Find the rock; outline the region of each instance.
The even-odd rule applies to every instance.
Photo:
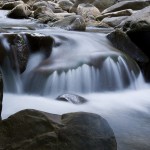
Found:
[[[80,15],[84,18],[86,22],[90,20],[95,20],[96,17],[100,15],[100,12],[94,5],[90,4],[80,4],[77,9],[77,14]]]
[[[19,68],[20,73],[23,73],[25,71],[29,57],[30,52],[27,44],[25,40],[23,35],[19,34],[21,35],[17,35],[13,42],[14,42],[14,45],[12,45],[12,49],[15,54],[16,52],[17,61],[18,61],[16,65],[19,65],[14,67],[16,67],[15,69]]]
[[[58,4],[50,1],[48,1],[48,4],[52,6],[54,8],[52,9],[54,13],[61,13],[65,11],[63,10],[62,10],[61,6],[60,8]]]
[[[123,27],[122,28],[127,34],[134,44],[136,44],[147,56],[150,60],[150,41],[149,43],[150,35],[150,6],[147,7],[143,9],[138,11],[131,16],[126,20],[119,25]],[[146,63],[148,64],[139,64],[142,70],[145,77],[146,81],[150,82],[150,69],[149,65],[150,63]]]
[[[0,148],[4,150],[57,150],[55,149],[62,150],[82,150],[80,149],[89,150],[98,150],[102,149],[109,150],[117,150],[117,146],[114,134],[112,130],[105,119],[98,115],[90,113],[81,112],[64,114],[62,116],[50,114],[34,110],[23,110],[11,116],[7,119],[0,122]]]
[[[84,20],[81,16],[77,15],[73,16],[70,16],[63,19],[59,21],[57,21],[51,24],[52,23],[49,23],[50,27],[56,27],[68,30],[72,30],[83,31],[86,29],[85,21]]]
[[[73,6],[70,10],[70,12],[76,12],[77,8],[79,4],[86,3],[84,4],[88,3],[92,4],[100,10],[98,11],[103,11],[103,10],[117,2],[117,0],[75,0],[75,2]]]
[[[16,70],[21,72],[22,74],[26,68],[27,63],[29,56],[29,51],[26,41],[24,39],[23,35],[15,34],[10,34],[12,33],[7,34],[3,33],[4,34],[1,34],[0,40],[0,44],[1,52],[3,59],[1,60],[1,64],[2,64],[5,57],[7,56],[9,57],[12,68]],[[7,42],[2,42],[5,41]]]
[[[67,0],[60,0],[58,3],[60,8],[61,7],[63,10],[68,11],[69,11],[73,5],[73,3],[71,1]]]
[[[40,23],[48,23],[49,21],[52,22],[58,21],[58,19],[51,9],[48,8],[43,6],[44,7],[40,7],[34,11],[34,18],[39,20]]]
[[[105,9],[113,5],[118,1],[116,0],[95,0],[93,3],[93,5],[99,9],[101,13],[104,9]]]
[[[54,42],[54,41],[50,36],[46,36],[41,34],[33,34],[27,33],[25,34],[29,49],[31,50],[29,51],[33,53],[37,52],[41,52],[40,51],[45,53],[45,56],[48,57],[50,56],[52,50],[52,46]]]
[[[116,26],[120,25],[120,23],[127,19],[127,16],[122,16],[120,17],[109,17],[111,18],[108,17],[104,18],[101,22],[106,24],[110,26],[111,27],[118,27]]]
[[[2,7],[3,10],[10,10],[14,8],[18,5],[20,4],[24,4],[24,2],[22,1],[16,1],[12,2],[9,2],[5,3]]]
[[[13,18],[17,19],[20,18],[20,19],[24,18],[28,18],[30,16],[31,12],[29,9],[29,6],[25,4],[20,4],[18,5],[7,14],[7,15],[9,18]]]
[[[122,26],[123,30],[127,32],[142,31],[149,31],[150,29],[150,6],[149,6],[145,8],[141,10],[140,10],[133,14],[127,19],[123,22],[122,22],[120,26]]]
[[[150,5],[150,0],[135,0],[137,1],[133,0],[135,1],[122,1],[118,3],[117,3],[114,5],[106,9],[102,12],[102,14],[107,13],[118,11],[125,10],[126,9],[139,10],[144,8]]]
[[[105,18],[108,17],[114,17],[127,16],[131,16],[133,13],[134,12],[130,9],[125,9],[127,10],[115,11],[117,12],[106,13],[101,15],[96,18],[96,20],[100,21]]]
[[[75,16],[77,14],[73,13],[67,13],[69,12],[65,13],[55,13],[56,17],[60,20],[61,20],[67,17],[71,16]]]
[[[1,121],[1,116],[2,108],[3,94],[3,84],[2,75],[0,71],[0,119]]]
[[[47,7],[48,7],[48,3],[45,1],[39,1],[41,2],[37,2],[33,4],[33,10],[35,10],[39,8],[44,6]]]
[[[87,102],[88,101],[84,98],[80,96],[73,94],[64,94],[59,96],[56,98],[56,99],[60,101],[71,102],[69,103],[78,104],[82,104]]]
[[[116,29],[116,30],[107,35],[107,38],[110,40],[114,47],[125,53],[135,60],[136,61],[140,63],[147,63],[149,60],[149,58],[136,46],[124,32],[118,29]]]

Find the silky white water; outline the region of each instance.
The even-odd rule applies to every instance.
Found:
[[[144,89],[134,90],[129,90],[122,92],[109,92],[98,94],[87,94],[82,96],[88,99],[88,103],[81,105],[76,105],[69,103],[56,101],[55,99],[37,96],[35,95],[23,95],[9,94],[5,93],[4,95],[3,110],[2,115],[3,119],[9,116],[14,113],[24,109],[35,109],[55,114],[64,114],[64,113],[81,111],[97,113],[102,116],[107,120],[114,131],[117,140],[118,146],[118,150],[148,150],[150,147],[149,139],[150,137],[150,97],[150,89],[149,85],[145,85]]]
[[[150,100],[150,86],[145,83],[142,75],[136,63],[130,58],[119,51],[113,48],[105,36],[105,34],[95,33],[69,32],[58,30],[47,29],[34,31],[28,30],[34,23],[27,20],[18,20],[18,22],[13,22],[12,19],[7,19],[3,16],[7,13],[4,10],[4,15],[0,15],[1,20],[0,25],[10,28],[11,32],[17,31],[17,33],[26,30],[25,32],[36,33],[36,36],[46,35],[52,37],[54,41],[52,49],[51,55],[45,58],[45,56],[42,50],[30,54],[26,69],[24,73],[20,75],[19,73],[12,70],[10,61],[6,59],[2,67],[2,72],[3,76],[5,93],[4,94],[2,116],[4,119],[17,112],[24,109],[35,109],[56,114],[62,114],[70,112],[83,111],[96,113],[102,116],[108,121],[114,132],[117,140],[118,150],[149,150],[150,148]],[[55,99],[57,96],[64,93],[71,93],[81,95],[89,101],[82,105],[75,105],[70,103],[57,101]],[[3,40],[2,44],[8,49],[11,47],[7,40]]]

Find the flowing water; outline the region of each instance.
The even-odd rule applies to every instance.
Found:
[[[113,48],[107,39],[105,34],[97,33],[70,32],[54,29],[39,29],[35,31],[27,29],[26,31],[40,36],[46,35],[51,37],[53,40],[52,51],[50,56],[46,56],[42,50],[31,54],[25,72],[20,75],[19,73],[12,70],[9,59],[5,60],[2,66],[2,72],[3,76],[5,93],[4,93],[2,117],[4,119],[20,110],[30,108],[44,111],[56,114],[61,114],[69,112],[83,111],[96,113],[102,116],[107,120],[114,131],[117,140],[118,150],[150,150],[150,93],[150,86],[145,83],[139,68],[133,60],[119,51]],[[69,103],[56,101],[55,98],[64,93],[69,93],[78,94],[86,98],[88,102],[82,105],[76,105]],[[9,44],[7,40],[3,40],[3,45],[9,48]],[[23,32],[21,27],[18,31],[10,30],[13,32]]]

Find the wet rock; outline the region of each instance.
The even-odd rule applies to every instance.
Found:
[[[132,42],[128,36],[127,34],[122,31],[118,29],[114,31],[107,35],[107,38],[110,40],[114,47],[115,47],[121,51],[122,51],[127,54],[132,58],[138,62],[141,63],[146,63],[150,60],[149,59],[136,45]]]
[[[63,19],[59,21],[57,21],[51,24],[52,23],[49,23],[50,27],[56,27],[61,28],[66,30],[70,30],[83,31],[86,29],[85,21],[84,20],[81,16],[77,15],[73,16],[70,16]]]
[[[0,71],[0,119],[1,121],[1,116],[2,108],[3,94],[3,84],[2,75]]]
[[[88,101],[84,98],[80,96],[73,94],[64,94],[59,96],[56,98],[56,99],[60,101],[71,102],[69,103],[78,104],[82,104],[87,102]]]
[[[84,18],[86,22],[90,20],[95,20],[96,17],[100,15],[100,12],[94,5],[90,4],[80,4],[77,9],[77,14],[80,15]]]
[[[128,18],[127,16],[121,16],[119,17],[108,17],[104,18],[101,22],[106,24],[110,26],[111,27],[118,27],[116,26],[121,25],[119,24]]]
[[[10,10],[14,8],[18,5],[20,4],[24,4],[24,2],[22,1],[15,1],[13,2],[8,2],[4,4],[3,3],[2,9],[5,10]]]
[[[125,9],[127,10],[115,11],[117,12],[106,13],[101,15],[96,18],[96,20],[100,21],[107,17],[114,17],[127,16],[131,16],[133,13],[134,12],[130,9]]]
[[[29,6],[25,4],[20,4],[18,5],[7,14],[7,15],[9,18],[13,18],[17,19],[20,18],[18,19],[27,18],[31,15],[31,11],[29,10]]]
[[[118,3],[117,3],[114,5],[106,9],[101,13],[105,14],[103,13],[108,13],[112,12],[119,11],[127,9],[138,10],[142,9],[150,5],[150,0],[137,0],[135,1],[122,1]]]
[[[73,3],[71,1],[67,0],[60,0],[58,3],[60,8],[61,7],[63,10],[68,11],[69,11],[73,5]]]
[[[34,53],[35,52],[40,52],[40,51],[45,53],[45,56],[48,57],[50,56],[52,50],[52,46],[54,41],[53,40],[50,36],[46,36],[41,34],[27,34],[25,35],[27,40],[28,46],[30,50],[30,52]]]
[[[11,116],[7,119],[0,122],[0,148],[4,150],[44,150],[57,150],[55,149],[64,150],[79,150],[83,149],[90,150],[97,150],[101,149],[110,150],[117,150],[117,146],[114,134],[112,130],[105,119],[98,115],[90,113],[79,112],[75,113],[70,113],[60,116],[34,110],[23,110]]]
[[[2,64],[4,59],[5,59],[6,55],[7,56],[9,57],[12,68],[16,70],[21,72],[22,73],[26,68],[27,63],[29,55],[29,51],[26,41],[24,39],[23,35],[15,34],[7,34],[3,33],[5,34],[1,34],[0,39],[0,46],[1,50],[0,51],[2,58],[0,63]]]

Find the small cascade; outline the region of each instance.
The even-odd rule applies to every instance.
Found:
[[[127,62],[124,64],[120,64],[119,62],[121,59],[124,63],[125,61],[123,58],[119,56],[117,62],[116,62],[110,57],[106,58],[106,59],[102,64],[100,67],[88,66],[90,65],[85,64],[75,69],[71,69],[66,72],[64,72],[64,71],[60,73],[56,71],[55,71],[50,75],[46,81],[46,84],[44,90],[44,95],[52,95],[66,93],[66,92],[85,93],[97,92],[108,91],[122,90],[132,85],[132,89],[137,89],[138,87],[136,84],[136,80],[137,78],[135,73],[128,65]]]
[[[64,93],[90,93],[94,92],[113,91],[123,90],[128,88],[132,89],[136,89],[140,87],[139,85],[143,85],[144,81],[140,72],[138,68],[134,62],[129,62],[124,58],[120,56],[116,58],[106,57],[106,58],[101,64],[99,67],[91,65],[85,64],[82,65],[74,69],[70,69],[66,71],[57,71],[57,70],[48,75],[42,72],[37,72],[35,71],[29,72],[30,76],[26,79],[26,77],[24,77],[25,82],[27,83],[25,88],[27,92],[31,93],[40,94],[46,96],[57,96]],[[32,57],[31,61],[35,61],[32,59],[37,59],[37,57]],[[141,83],[136,83],[139,82]]]
[[[5,89],[6,92],[21,93],[25,93],[36,94],[46,96],[50,96],[54,97],[66,93],[90,93],[112,91],[119,91],[127,89],[136,89],[143,85],[144,81],[139,69],[136,63],[128,57],[120,52],[113,48],[104,35],[100,34],[95,34],[94,36],[90,33],[73,33],[71,37],[69,33],[52,33],[50,38],[54,39],[54,44],[51,55],[45,55],[45,50],[43,51],[41,50],[31,53],[27,64],[25,72],[23,74],[19,74],[19,69],[17,69],[17,56],[15,59],[16,70],[14,72],[11,66],[9,60],[5,60],[5,61],[2,67],[2,72],[4,77]],[[10,44],[7,39],[8,38],[3,38],[2,44],[5,50],[10,52]],[[84,39],[84,42],[81,40]],[[13,55],[16,56],[16,54]]]
[[[6,58],[1,68],[2,76],[3,76],[4,88],[4,92],[9,93],[14,93],[21,94],[23,91],[23,87],[22,82],[20,77],[20,73],[18,71],[14,71],[11,66],[10,63],[9,59],[7,58]]]

